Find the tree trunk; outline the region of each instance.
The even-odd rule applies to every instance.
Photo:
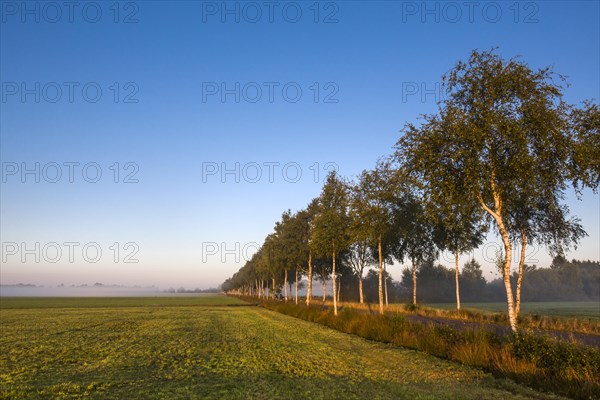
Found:
[[[417,273],[416,264],[413,260],[412,264],[413,282],[413,305],[416,305],[417,303],[417,296],[416,298],[417,292],[417,276],[416,271]]]
[[[517,333],[517,324],[514,305],[514,301],[511,282],[510,281],[510,268],[512,261],[512,245],[502,217],[502,200],[494,188],[493,177],[492,175],[492,187],[494,198],[495,210],[491,210],[480,197],[480,201],[482,208],[490,214],[495,220],[501,237],[503,242],[505,253],[505,258],[503,266],[503,278],[507,299],[507,305],[509,321],[511,329],[515,333]]]
[[[324,280],[323,283],[323,304],[326,300],[326,292],[327,294],[326,280]]]
[[[297,306],[298,302],[298,270],[296,267],[295,276],[295,303]]]
[[[526,234],[523,229],[521,232],[521,252],[519,264],[518,281],[517,279],[516,295],[515,318],[518,318],[520,312],[521,298],[521,290],[523,275],[525,259],[526,254],[527,238]]]
[[[288,298],[287,283],[288,270],[286,268],[284,271],[284,283],[283,287],[284,291],[284,298],[287,303]]]
[[[362,304],[364,303],[363,290],[363,281],[362,274],[359,278],[359,290],[360,304]]]
[[[308,269],[308,284],[306,302],[307,306],[311,305],[310,304],[311,299],[312,295],[312,252],[309,252]]]
[[[501,235],[504,243],[505,251],[505,258],[503,270],[503,278],[506,292],[507,296],[507,304],[509,320],[512,331],[516,333],[517,331],[517,324],[515,312],[513,299],[512,286],[510,280],[510,268],[512,261],[512,246],[510,240],[506,231],[502,224],[502,228]]]
[[[383,274],[382,257],[382,250],[381,235],[379,235],[378,242],[379,264],[379,312],[382,316],[384,314],[383,295],[383,285],[382,278]]]
[[[272,287],[272,293],[273,291],[272,296],[273,300],[275,300],[275,292],[276,282],[274,276],[272,279],[273,284]]]
[[[384,281],[385,299],[385,304],[386,308],[389,304],[388,299],[388,289],[387,280],[386,267],[385,262],[383,265],[384,277]]]
[[[455,251],[455,273],[456,293],[456,301],[457,309],[459,312],[461,307],[460,300],[459,277],[459,254],[458,247]]]
[[[333,293],[333,297],[334,315],[336,316],[338,315],[337,308],[337,287],[336,268],[335,245],[333,245],[332,258],[332,275],[333,287],[332,289]]]

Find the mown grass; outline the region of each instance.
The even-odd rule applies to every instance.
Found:
[[[243,305],[247,303],[240,299],[223,295],[214,295],[181,296],[131,297],[53,297],[49,298],[41,297],[0,297],[0,309],[62,308],[98,308],[131,307],[150,307],[179,306],[208,306],[231,305]]]
[[[198,306],[168,304],[171,300],[161,297],[162,307],[150,302],[142,306],[131,306],[131,300],[119,299],[126,307],[84,307],[75,299],[60,299],[66,307],[17,307],[0,309],[1,345],[0,364],[0,399],[265,399],[495,399],[536,399],[559,398],[531,390],[505,379],[498,379],[477,369],[440,359],[424,353],[366,340],[305,321],[256,307]]]
[[[271,301],[262,301],[261,305],[270,309],[330,327],[343,332],[354,334],[367,339],[384,342],[422,351],[442,358],[457,361],[466,365],[482,368],[498,376],[508,377],[529,386],[579,399],[600,398],[600,350],[572,342],[558,341],[526,331],[520,332],[518,336],[503,338],[488,330],[469,327],[459,330],[447,326],[410,322],[401,313],[389,313],[385,315],[370,314],[350,307],[344,307],[338,316],[334,316],[330,308],[319,305],[308,306]]]

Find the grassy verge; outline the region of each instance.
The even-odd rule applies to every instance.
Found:
[[[600,305],[595,302],[541,302],[539,303],[522,303],[521,308],[521,314],[519,318],[519,325],[532,329],[564,331],[600,335]],[[464,303],[460,314],[470,319],[500,323],[508,325],[505,303]],[[423,309],[448,315],[456,315],[455,304],[431,304]]]
[[[486,330],[478,329],[457,330],[449,327],[410,322],[402,314],[372,315],[346,306],[336,318],[330,310],[319,305],[310,306],[272,301],[260,301],[263,307],[368,339],[397,345],[426,352],[433,355],[483,369],[499,376],[508,377],[531,387],[565,395],[578,399],[600,398],[600,350],[574,343],[559,341],[523,331],[518,336],[504,339]]]
[[[600,302],[592,301],[568,302],[525,302],[521,303],[521,315],[536,315],[561,318],[573,318],[593,320],[600,322]],[[506,310],[506,302],[466,302],[462,304],[462,308],[467,310],[488,313],[504,313]],[[432,303],[426,305],[432,308],[452,310],[456,309],[456,303]]]
[[[578,309],[573,303],[569,303],[570,307],[560,307],[554,303],[554,307],[543,307],[533,308],[529,305],[525,306],[519,318],[520,327],[533,330],[551,330],[596,335],[600,335],[600,318],[594,318],[594,308],[588,303]],[[481,323],[509,325],[504,304],[496,303],[478,303],[478,307],[469,307],[467,303],[459,312],[448,304],[419,305],[415,307],[410,304],[391,304],[385,308],[387,312],[419,315],[427,317],[436,317]],[[378,309],[376,305],[350,302],[342,302],[344,307],[374,312]],[[328,300],[325,304],[332,307],[332,301]],[[547,316],[546,312],[551,313]]]

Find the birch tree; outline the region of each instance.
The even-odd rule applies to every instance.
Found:
[[[315,217],[313,229],[313,240],[311,244],[317,254],[323,256],[330,255],[332,262],[332,271],[331,276],[333,287],[333,297],[334,315],[338,315],[337,304],[337,288],[336,261],[337,255],[347,247],[349,243],[348,231],[349,221],[348,213],[349,201],[348,190],[345,184],[337,175],[335,171],[331,171],[328,175],[321,194],[319,198],[319,214]]]
[[[352,191],[350,212],[351,220],[351,230],[354,250],[361,251],[365,261],[368,254],[363,246],[367,244],[373,248],[372,253],[376,254],[378,260],[379,310],[380,314],[384,314],[383,262],[386,256],[385,239],[391,227],[391,214],[390,201],[394,193],[394,183],[392,171],[388,162],[381,159],[373,170],[366,170],[362,172],[356,184],[352,186]],[[361,287],[361,300],[362,298],[362,268],[361,271]]]
[[[512,239],[520,225],[511,219],[511,215],[521,219],[520,211],[525,204],[539,216],[531,219],[536,229],[544,227],[539,221],[549,221],[554,218],[539,217],[549,212],[542,207],[544,199],[561,199],[569,179],[577,181],[584,186],[597,186],[597,175],[592,174],[598,159],[583,164],[575,155],[588,153],[576,150],[576,144],[597,140],[586,138],[586,124],[576,120],[576,116],[583,115],[583,122],[587,122],[595,111],[570,105],[563,101],[564,79],[549,68],[533,69],[518,58],[504,60],[495,50],[481,51],[474,50],[466,62],[461,61],[442,78],[446,98],[440,102],[437,114],[425,116],[420,126],[408,124],[396,147],[396,157],[430,190],[435,190],[434,184],[441,176],[448,186],[445,190],[462,195],[485,211],[486,221],[494,226],[503,243],[502,271],[511,330],[518,332],[513,290],[510,279],[510,272],[513,255]],[[452,159],[457,168],[452,168],[444,159]]]

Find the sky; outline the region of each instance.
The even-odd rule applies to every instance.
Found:
[[[368,1],[247,2],[175,1],[73,2],[1,1],[0,50],[0,153],[2,169],[0,204],[2,255],[1,284],[72,285],[100,283],[108,284],[198,288],[216,287],[245,263],[286,209],[299,210],[319,194],[326,173],[333,168],[348,179],[375,165],[376,159],[390,154],[405,122],[417,122],[420,114],[435,112],[441,76],[473,50],[495,48],[505,58],[519,56],[534,69],[550,65],[570,81],[564,100],[573,103],[600,98],[600,7],[597,1],[452,2]],[[600,260],[600,197],[586,190],[580,201],[570,190],[565,201],[589,234],[568,258]],[[485,244],[472,255],[484,265],[486,279],[494,277],[491,261],[500,244],[492,233]],[[551,260],[545,249],[532,246],[527,255],[527,263],[548,266]],[[400,264],[388,269],[399,280]],[[445,254],[440,262],[451,266],[452,258]]]

